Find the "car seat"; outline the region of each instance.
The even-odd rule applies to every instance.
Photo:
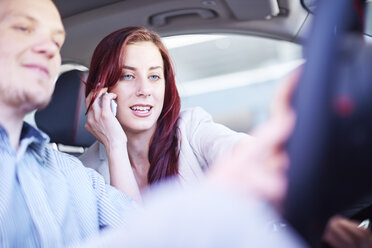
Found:
[[[35,113],[35,120],[37,127],[50,136],[51,142],[60,145],[85,148],[91,145],[95,140],[94,136],[89,133],[84,127],[86,121],[86,117],[85,113],[86,109],[85,104],[85,85],[83,81],[88,73],[74,69],[63,73],[59,77],[56,83],[55,89],[51,101],[47,107]]]

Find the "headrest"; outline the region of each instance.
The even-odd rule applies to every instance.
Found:
[[[47,107],[36,112],[35,117],[35,121],[38,127],[39,128],[50,136],[51,142],[65,145],[87,147],[91,145],[95,140],[94,136],[89,133],[84,127],[86,120],[85,109],[85,86],[82,81],[85,77],[87,73],[76,70],[71,70],[61,74],[56,83],[55,89],[51,101]]]

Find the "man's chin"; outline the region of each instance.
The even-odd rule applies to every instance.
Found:
[[[34,95],[30,95],[24,99],[24,105],[28,106],[27,108],[27,112],[31,112],[35,110],[40,110],[45,108],[50,102],[52,97],[49,94],[48,96],[40,94],[32,94]]]
[[[49,102],[50,104],[51,98],[50,96],[49,98],[44,101],[38,102],[35,108],[37,110],[41,110],[48,106]]]

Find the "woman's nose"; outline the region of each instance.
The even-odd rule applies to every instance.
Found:
[[[138,91],[137,89],[136,95],[139,96],[144,96],[146,97],[151,96],[151,88],[150,90],[148,79],[145,77],[141,77],[140,81],[138,82],[139,84]]]
[[[151,94],[149,90],[147,89],[139,89],[136,93],[137,96],[143,96],[147,97],[152,95]]]

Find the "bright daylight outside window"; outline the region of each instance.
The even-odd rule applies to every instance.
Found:
[[[269,105],[274,92],[283,77],[298,66],[303,63],[301,46],[290,42],[240,35],[182,35],[162,38],[172,57],[176,70],[177,85],[182,99],[182,109],[195,106],[201,106],[212,115],[214,120],[238,131],[249,131],[252,127],[266,119],[268,115]]]

